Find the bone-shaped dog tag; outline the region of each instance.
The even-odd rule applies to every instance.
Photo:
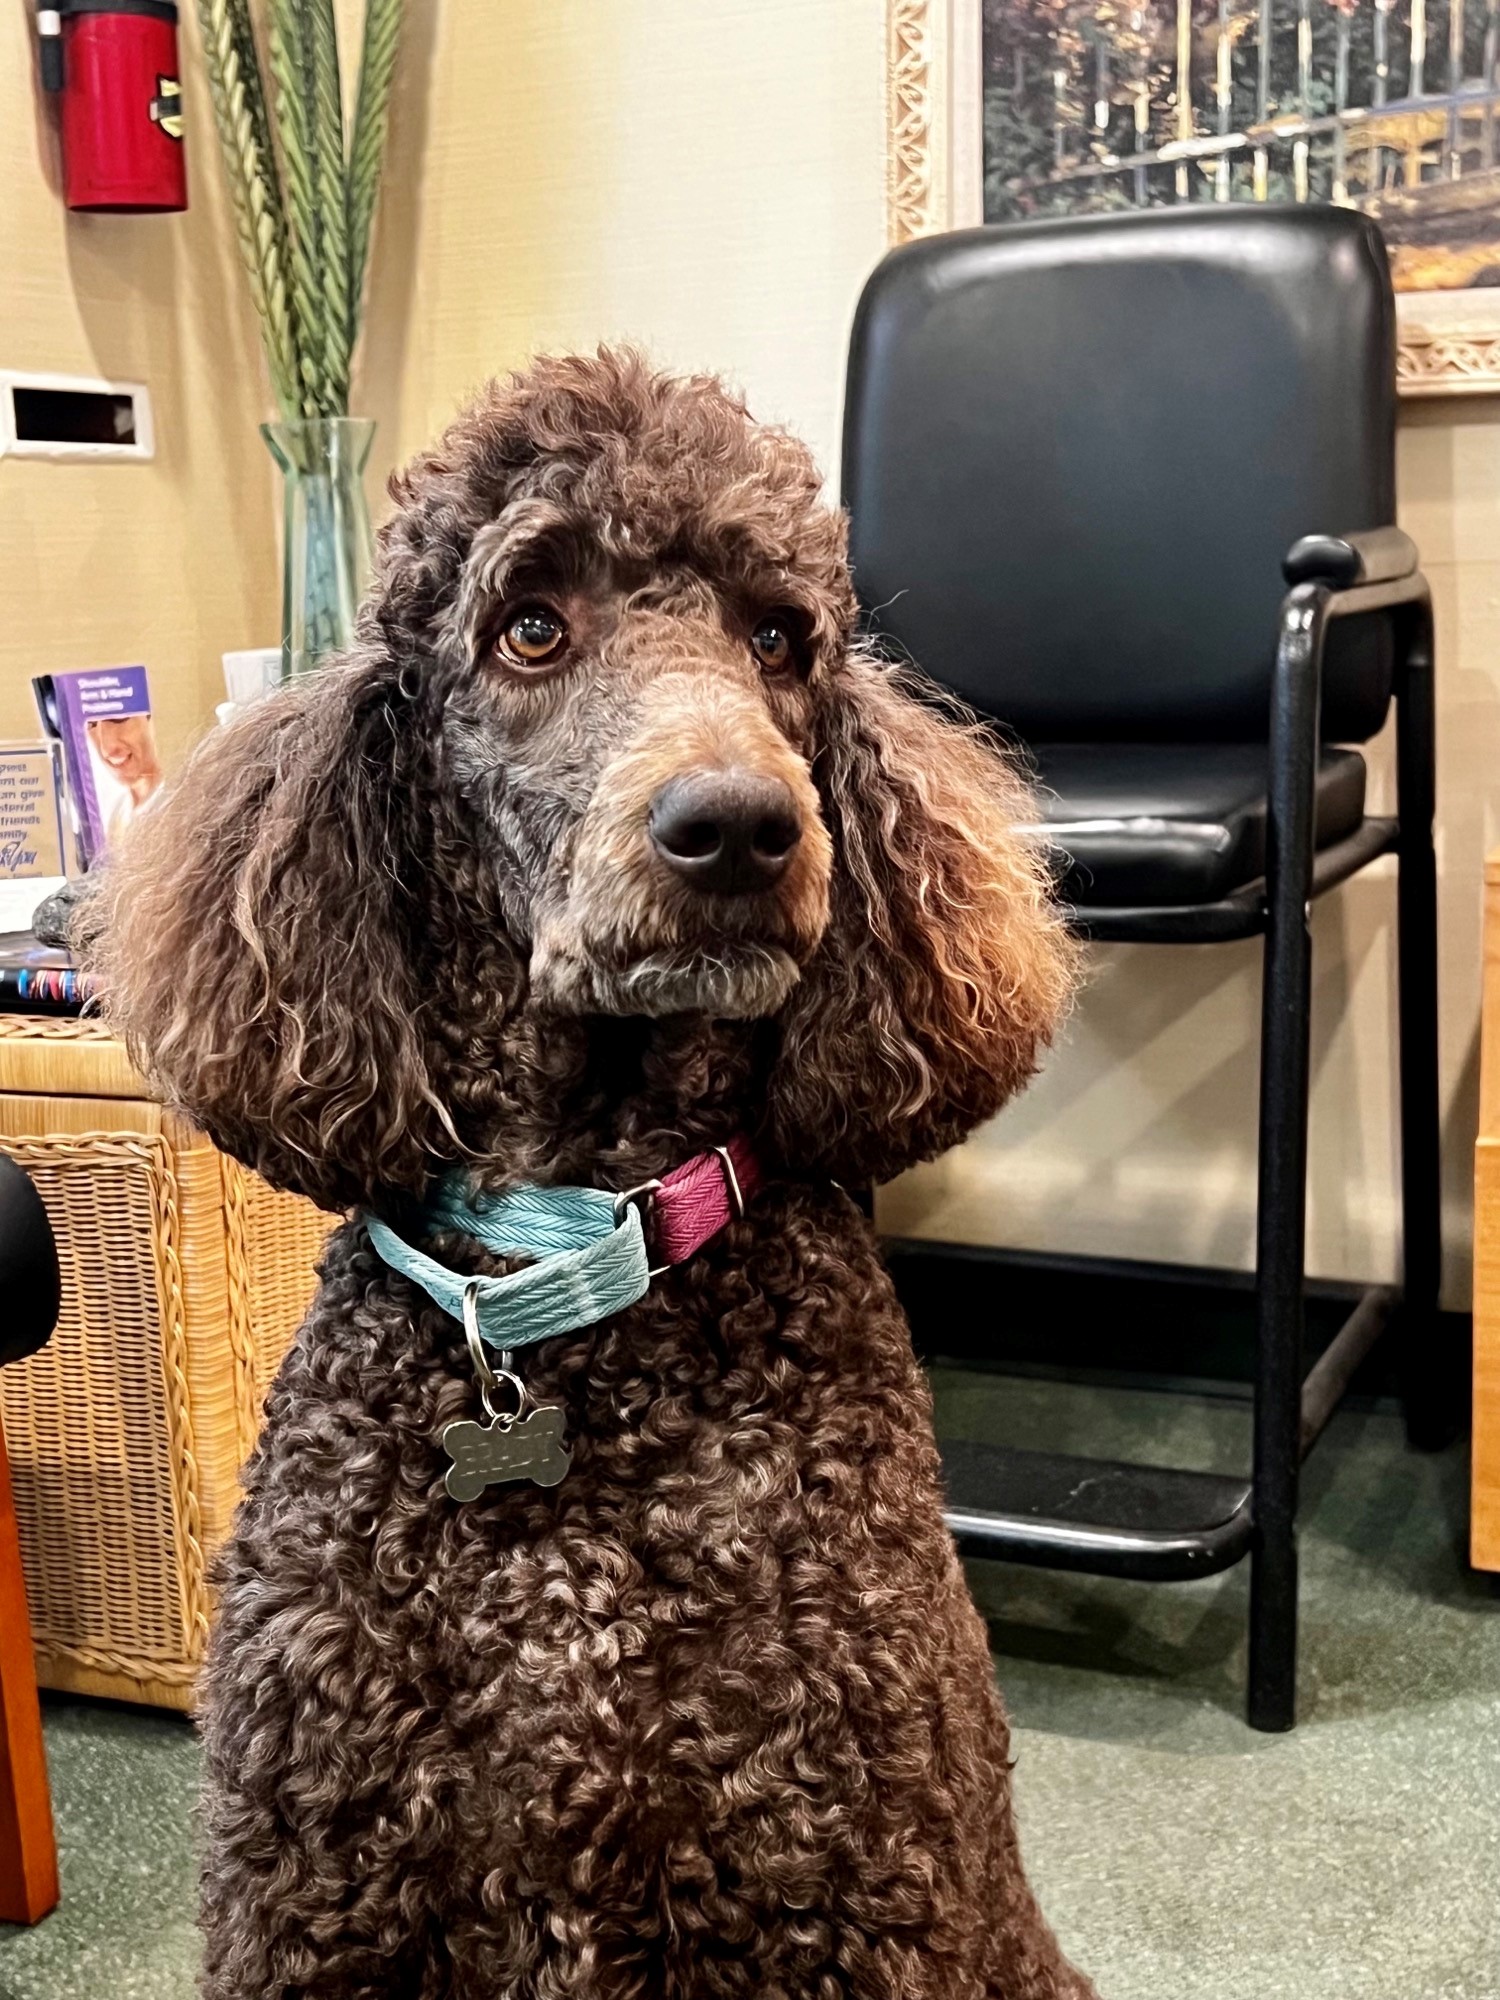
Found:
[[[521,1418],[496,1418],[489,1422],[459,1421],[448,1424],[441,1433],[441,1445],[454,1461],[445,1476],[446,1491],[457,1501],[475,1500],[489,1485],[526,1479],[544,1488],[558,1484],[570,1468],[571,1455],[563,1442],[565,1412],[557,1405],[540,1405]]]

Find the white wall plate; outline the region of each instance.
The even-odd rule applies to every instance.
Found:
[[[0,455],[77,462],[147,461],[154,457],[154,430],[149,392],[144,384],[30,371],[0,370]]]

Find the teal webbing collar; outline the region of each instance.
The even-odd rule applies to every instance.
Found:
[[[588,1188],[523,1186],[493,1198],[471,1194],[461,1176],[448,1176],[429,1199],[423,1212],[433,1227],[457,1229],[497,1254],[525,1254],[538,1260],[507,1276],[471,1279],[454,1272],[404,1240],[374,1216],[364,1218],[371,1242],[385,1262],[421,1287],[441,1309],[462,1322],[465,1293],[471,1286],[479,1330],[486,1342],[505,1351],[593,1325],[644,1297],[651,1280],[642,1219],[635,1202],[617,1202],[612,1193]]]

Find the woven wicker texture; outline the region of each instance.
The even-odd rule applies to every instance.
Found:
[[[313,1288],[312,1278],[334,1219],[308,1202],[273,1190],[264,1180],[226,1156],[218,1156],[222,1174],[230,1322],[241,1365],[238,1379],[248,1384],[249,1398],[241,1412],[244,1452],[253,1444],[264,1396],[309,1303]]]
[[[176,1185],[163,1139],[96,1133],[83,1138],[6,1139],[4,1148],[34,1177],[64,1252],[61,1318],[49,1347],[0,1376],[34,1638],[40,1656],[71,1654],[92,1668],[181,1682],[200,1656],[208,1615],[196,1490],[196,1456],[187,1391]]]
[[[0,1090],[0,1146],[33,1175],[59,1243],[64,1292],[59,1327],[46,1350],[0,1373],[0,1380],[41,1683],[181,1707],[188,1706],[209,1623],[206,1561],[229,1528],[242,1461],[253,1443],[262,1397],[312,1295],[316,1258],[332,1219],[225,1160],[204,1137],[144,1097],[76,1096]],[[0,1026],[0,1057],[26,1055],[12,1078],[32,1084],[83,1055],[93,1078],[134,1077],[118,1045],[96,1036],[8,1035]]]
[[[122,1044],[96,1019],[0,1014],[0,1091],[8,1091],[138,1099],[147,1095],[146,1085],[130,1063]]]

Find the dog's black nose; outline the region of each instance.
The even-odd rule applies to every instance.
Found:
[[[693,773],[670,780],[653,798],[648,819],[649,836],[658,855],[683,881],[707,893],[740,894],[769,890],[781,876],[802,832],[792,793],[781,780],[734,769]]]

